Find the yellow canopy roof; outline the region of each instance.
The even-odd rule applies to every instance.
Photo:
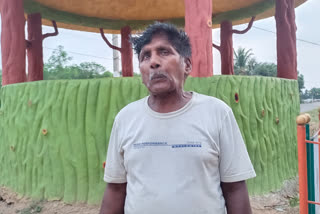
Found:
[[[98,32],[100,27],[107,29],[106,32],[113,33],[118,33],[120,28],[126,25],[130,25],[135,30],[141,29],[145,26],[157,20],[170,21],[183,27],[184,21],[184,0],[92,0],[24,0],[25,9],[26,13],[41,12],[44,25],[51,25],[51,19],[55,20],[60,28],[64,28],[83,31]],[[213,22],[213,27],[218,27],[220,22],[227,19],[233,21],[233,24],[239,24],[248,22],[252,16],[256,15],[257,19],[263,19],[274,15],[275,0],[212,0]],[[295,0],[296,7],[307,0]]]

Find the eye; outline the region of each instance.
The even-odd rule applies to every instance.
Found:
[[[140,61],[148,60],[150,58],[150,54],[146,53],[141,56],[141,60]]]
[[[160,51],[161,55],[168,55],[169,53],[170,52],[166,49],[161,49]]]

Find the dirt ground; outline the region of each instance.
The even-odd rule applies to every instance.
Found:
[[[299,191],[298,178],[296,178],[288,181],[285,181],[283,187],[278,191],[273,192],[260,196],[254,196],[250,197],[250,201],[253,213],[256,214],[276,214],[280,213],[285,214],[299,214]]]
[[[97,214],[99,211],[99,205],[75,204],[67,204],[60,201],[35,201],[28,198],[22,197],[22,198],[12,191],[4,187],[0,187],[0,214],[59,214]]]
[[[70,214],[95,214],[99,213],[99,205],[75,204],[67,204],[60,201],[34,201],[30,199],[23,197],[19,197],[18,195],[7,188],[3,187],[0,187],[0,214]],[[252,209],[254,214],[299,214],[298,193],[298,179],[293,179],[285,182],[282,189],[278,191],[274,192],[261,196],[253,196],[250,198]]]

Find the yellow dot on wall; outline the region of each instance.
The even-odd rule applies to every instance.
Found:
[[[10,146],[11,151],[15,152],[13,151],[15,151],[15,147],[14,146]]]
[[[48,133],[47,129],[42,129],[42,133],[45,137]]]

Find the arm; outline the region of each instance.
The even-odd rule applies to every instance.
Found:
[[[109,183],[106,188],[101,206],[100,210],[100,214],[124,214],[124,207],[126,195],[126,189],[127,183]]]
[[[252,213],[250,205],[248,193],[245,181],[240,181],[238,182],[224,183],[223,181],[221,184],[222,192],[225,199],[227,211],[228,214],[250,214]]]

